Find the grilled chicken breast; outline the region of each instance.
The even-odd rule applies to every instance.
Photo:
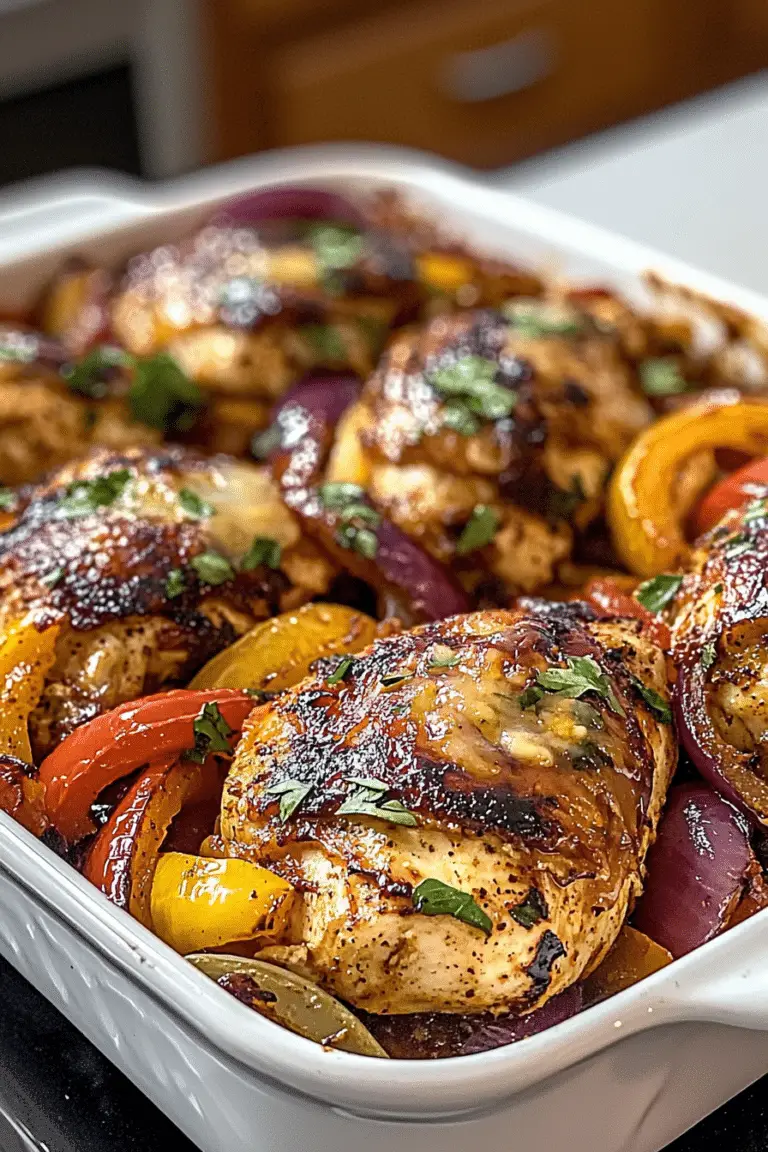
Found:
[[[597,622],[588,607],[530,601],[524,611],[489,611],[457,617],[381,640],[351,661],[328,661],[310,678],[254,711],[236,753],[223,795],[221,831],[228,852],[264,863],[296,884],[299,894],[287,948],[269,953],[283,962],[300,964],[338,996],[373,1013],[529,1011],[590,971],[608,951],[642,883],[643,863],[675,764],[676,746],[670,726],[658,721],[636,685],[665,693],[665,659],[631,621]],[[425,880],[449,886],[446,911],[420,904]]]
[[[155,451],[136,448],[120,454],[103,451],[57,472],[40,486],[20,491],[11,523],[0,537],[0,632],[31,614],[41,627],[58,624],[56,659],[30,724],[33,749],[40,757],[80,723],[121,702],[188,679],[201,664],[260,619],[300,603],[325,590],[332,575],[331,565],[312,543],[301,539],[297,523],[285,508],[267,471],[222,457],[207,461],[183,448]]]
[[[442,561],[457,563],[475,584],[490,574],[502,585],[499,602],[506,602],[509,592],[531,591],[552,580],[558,562],[568,556],[571,546],[571,521],[582,527],[600,510],[605,479],[611,466],[652,415],[646,401],[633,386],[617,339],[577,306],[519,299],[509,301],[504,311],[481,311],[437,318],[424,328],[403,333],[387,350],[356,408],[341,425],[328,479],[363,484],[377,505]],[[495,530],[477,544],[462,538],[462,531],[478,508],[490,508]]]

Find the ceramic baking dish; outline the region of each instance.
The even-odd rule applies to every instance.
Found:
[[[321,1049],[244,1008],[105,898],[10,819],[0,813],[0,951],[206,1152],[472,1152],[526,1152],[554,1146],[574,1152],[654,1152],[768,1069],[768,911],[754,918],[634,987],[549,1031],[512,1046],[469,1057],[431,1062],[383,1061]],[[155,188],[101,175],[40,183],[0,198],[0,310],[17,307],[33,295],[66,254],[79,253],[102,262],[118,261],[136,250],[180,236],[204,218],[213,203],[241,190],[288,181],[357,188],[394,187],[479,247],[569,277],[610,282],[637,301],[644,295],[639,273],[650,266],[674,280],[768,317],[768,302],[612,235],[520,200],[463,171],[412,153],[383,149],[312,149],[252,159]]]

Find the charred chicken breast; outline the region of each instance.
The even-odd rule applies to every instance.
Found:
[[[490,575],[501,585],[501,601],[511,592],[530,591],[552,580],[558,563],[570,554],[573,524],[583,527],[600,510],[605,480],[612,465],[651,416],[649,405],[633,385],[617,339],[577,306],[543,300],[510,300],[504,309],[438,317],[424,328],[404,333],[389,346],[357,405],[340,426],[328,479],[366,485],[375,504],[439,559],[465,569],[467,583],[476,585]],[[476,533],[473,521],[483,519],[486,530]]]
[[[7,529],[0,537],[0,627],[6,632],[20,620],[32,618],[41,630],[57,627],[55,658],[30,724],[33,751],[42,756],[78,724],[121,702],[187,680],[202,663],[260,619],[300,603],[325,590],[332,574],[330,565],[313,544],[301,539],[297,524],[285,508],[267,471],[222,457],[206,460],[182,448],[155,451],[136,448],[119,454],[103,451],[57,472],[39,486],[19,491],[15,507],[5,513]]]
[[[288,946],[271,954],[286,964],[299,964],[338,996],[373,1013],[528,1011],[542,1004],[596,966],[610,947],[642,883],[644,860],[677,758],[672,730],[647,702],[665,708],[664,655],[629,621],[597,622],[587,607],[530,601],[525,610],[484,612],[450,619],[379,641],[354,658],[328,661],[312,677],[253,712],[236,753],[223,796],[221,830],[228,852],[260,862],[293,882],[298,890]]]

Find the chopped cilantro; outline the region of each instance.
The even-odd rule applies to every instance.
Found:
[[[488,421],[495,421],[509,416],[515,408],[517,393],[495,381],[500,368],[496,361],[474,355],[465,355],[432,371],[427,377],[429,383],[440,396],[449,401],[449,426],[454,427],[469,416],[479,417]],[[458,412],[464,413],[460,419]]]
[[[263,565],[275,570],[279,569],[281,560],[282,550],[280,543],[270,537],[255,537],[248,550],[241,559],[240,566],[243,571],[250,571]]]
[[[548,513],[551,520],[569,520],[578,507],[587,501],[587,497],[580,474],[576,473],[571,478],[568,490],[558,489],[553,490],[549,499]]]
[[[606,700],[612,711],[618,715],[624,716],[624,710],[616,695],[609,677],[601,671],[599,666],[592,656],[566,658],[567,668],[553,667],[537,672],[537,684],[546,691],[566,698],[578,698],[588,692],[592,692]]]
[[[111,505],[122,496],[131,478],[129,469],[117,469],[103,476],[90,480],[75,481],[68,486],[66,493],[59,501],[59,508],[68,517],[86,516]]]
[[[511,909],[510,914],[519,924],[526,928],[532,928],[542,920],[547,918],[549,911],[546,901],[542,893],[536,887],[531,887],[522,902]]]
[[[10,511],[16,508],[17,501],[17,497],[15,493],[12,489],[5,487],[0,487],[0,510],[5,511]]]
[[[503,312],[513,328],[526,338],[534,339],[558,336],[576,336],[583,332],[585,327],[584,318],[573,308],[565,304],[533,298],[518,298],[507,301],[503,306]]]
[[[683,581],[683,575],[665,574],[660,574],[640,584],[634,593],[635,599],[649,611],[655,613],[660,611],[674,599]]]
[[[331,674],[326,679],[326,683],[330,685],[336,685],[346,678],[354,665],[355,661],[351,655],[345,655],[340,660]]]
[[[168,599],[174,599],[183,593],[186,587],[186,583],[183,570],[180,568],[173,568],[168,574],[165,584],[165,594]]]
[[[54,588],[59,582],[63,576],[65,571],[64,567],[58,566],[45,575],[40,578],[40,582],[50,589]]]
[[[210,754],[217,752],[229,753],[231,749],[227,738],[232,735],[233,731],[215,703],[205,703],[193,723],[194,746],[183,754],[186,759],[202,764]]]
[[[461,656],[447,645],[439,643],[434,643],[430,651],[429,662],[428,666],[429,670],[435,670],[454,667],[460,662]]]
[[[672,714],[669,705],[665,699],[653,689],[646,686],[637,677],[633,676],[631,678],[633,685],[657,719],[664,723],[669,724],[672,720]]]
[[[642,388],[646,395],[653,397],[660,397],[676,395],[686,392],[689,386],[686,380],[681,373],[675,358],[654,358],[643,361],[639,366],[639,377]]]
[[[466,555],[487,546],[494,538],[500,523],[498,515],[491,507],[484,505],[476,505],[456,544],[456,554],[461,555]]]
[[[481,931],[487,936],[491,934],[493,923],[489,916],[475,901],[471,894],[455,888],[435,878],[428,878],[421,882],[413,891],[413,903],[417,911],[426,915],[449,915]]]
[[[286,779],[265,789],[266,794],[279,797],[279,819],[284,823],[291,817],[312,789],[312,784],[304,783],[298,780]]]
[[[382,796],[388,789],[387,783],[371,778],[349,777],[349,782],[355,785],[354,791],[345,799],[336,811],[336,815],[365,815],[403,826],[417,826],[417,820],[414,814],[403,805],[401,801],[394,799],[383,801]]]
[[[158,352],[152,356],[138,359],[135,364],[133,379],[128,394],[128,402],[134,419],[149,426],[165,432],[177,432],[189,430],[201,416],[204,406],[203,393],[195,382],[188,377],[174,358],[166,352]]]
[[[110,345],[102,345],[93,349],[80,360],[65,367],[62,372],[70,391],[93,400],[103,399],[109,391],[110,378],[116,368],[130,366],[135,360],[124,349]]]
[[[208,550],[190,559],[190,565],[204,582],[212,586],[217,586],[235,578],[234,569],[228,560],[218,552],[212,550]]]
[[[194,519],[202,519],[210,517],[214,515],[216,510],[214,506],[200,497],[197,493],[188,488],[182,488],[178,493],[179,504],[187,515]]]
[[[331,324],[309,323],[301,326],[299,332],[310,345],[317,357],[324,362],[345,362],[348,355],[347,347],[338,328]]]
[[[702,668],[706,673],[710,669],[715,662],[716,658],[716,641],[710,641],[703,645],[701,652],[701,656],[700,660]]]

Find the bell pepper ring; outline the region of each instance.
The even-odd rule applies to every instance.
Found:
[[[28,728],[30,715],[39,702],[47,675],[54,663],[56,642],[60,628],[59,623],[40,628],[31,615],[10,626],[0,642],[0,754],[6,754],[29,764],[33,760]]]
[[[187,800],[199,787],[204,770],[202,766],[187,762],[178,762],[174,755],[156,763],[137,779],[114,810],[89,849],[83,869],[84,876],[105,894],[112,903],[128,911],[147,927],[151,926],[150,902],[152,881],[160,850],[172,821]]]
[[[768,451],[768,402],[741,399],[736,392],[719,392],[705,401],[687,406],[659,420],[644,430],[635,440],[615,471],[608,493],[607,507],[608,519],[615,547],[626,566],[639,576],[647,577],[675,569],[685,560],[689,551],[676,501],[676,485],[686,463],[695,455],[720,448],[730,448],[755,456],[764,456]]]
[[[150,696],[115,708],[79,728],[64,740],[43,762],[40,768],[40,778],[46,789],[46,806],[49,819],[69,844],[97,830],[89,812],[92,805],[108,785],[146,765],[170,758],[177,760],[195,744],[194,722],[206,704],[215,704],[232,733],[228,739],[231,746],[256,702],[247,693],[222,688],[206,691],[175,690]]]
[[[267,869],[242,859],[214,859],[176,852],[161,853],[155,870],[151,893],[151,924],[157,935],[181,954],[259,938],[264,943],[275,943],[284,931],[294,891],[290,883]]]
[[[304,605],[295,612],[289,612],[260,623],[230,646],[212,658],[196,675],[189,686],[193,689],[244,688],[280,691],[293,686],[310,673],[311,666],[317,659],[337,654],[355,653],[372,644],[377,635],[376,622],[370,617],[343,605],[319,603]]]
[[[768,494],[768,457],[753,461],[725,477],[711,488],[706,494],[697,508],[694,519],[694,525],[697,536],[706,532],[717,524],[729,510],[739,509],[757,497]]]

